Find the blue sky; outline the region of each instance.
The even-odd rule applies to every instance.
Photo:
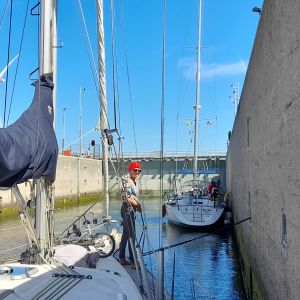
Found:
[[[158,151],[160,147],[160,114],[162,87],[162,0],[115,0],[118,78],[117,85],[120,104],[121,128],[123,139],[123,148],[125,152],[135,152],[133,125],[134,121],[138,152]],[[232,92],[231,84],[239,83],[241,91],[245,76],[260,15],[251,11],[254,6],[262,7],[262,0],[203,0],[201,67],[201,101],[199,140],[199,151],[226,151],[227,132],[231,130],[234,118],[234,104],[228,99]],[[198,0],[166,0],[166,27],[165,120],[165,136],[164,145],[165,151],[189,151],[193,149],[191,142],[193,125],[189,125],[194,118],[195,86]],[[84,87],[86,91],[82,96],[83,108],[83,131],[87,132],[95,127],[99,116],[99,104],[80,26],[79,10],[76,1],[59,1],[58,20],[58,38],[63,44],[63,48],[58,49],[57,116],[56,126],[58,143],[61,147],[63,108],[68,108],[65,114],[66,124],[65,144],[69,144],[79,137],[79,88]],[[37,18],[29,15],[26,23],[23,46],[20,56],[18,72],[9,123],[17,119],[30,103],[33,93],[28,76],[37,66]],[[109,108],[110,123],[113,124],[113,105],[110,1],[104,0],[107,77],[107,97]],[[11,47],[10,58],[18,54],[27,0],[15,0],[13,10]],[[91,0],[81,0],[95,57],[97,49],[95,10],[95,3]],[[3,19],[0,30],[0,71],[5,67],[7,59],[9,8]],[[9,68],[8,93],[9,103],[17,62]],[[0,83],[0,116],[3,121],[5,84]],[[93,138],[99,143],[99,132],[94,131],[83,139],[83,144],[88,144]],[[126,69],[125,55],[127,53],[133,114],[130,108],[130,100]],[[0,0],[0,18],[2,15],[6,0]],[[31,8],[37,3],[29,0]]]

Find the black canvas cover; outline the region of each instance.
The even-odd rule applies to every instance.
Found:
[[[56,168],[58,152],[58,147],[55,134],[53,127],[53,122],[54,116],[52,95],[53,91],[53,85],[52,74],[41,75],[40,79],[34,83],[35,89],[35,94],[32,102],[30,106],[21,116],[16,122],[6,128],[0,128],[0,187],[11,187],[16,184],[21,183],[29,179],[34,179],[43,176],[51,180],[55,179]]]

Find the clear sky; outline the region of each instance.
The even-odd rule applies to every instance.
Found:
[[[115,85],[120,108],[120,130],[124,138],[123,143],[124,152],[135,152],[133,120],[138,152],[158,151],[160,147],[160,113],[162,93],[162,0],[115,0],[115,18],[118,79]],[[234,106],[229,97],[232,93],[232,85],[239,85],[241,91],[244,80],[259,20],[259,14],[251,12],[253,7],[261,7],[263,0],[203,0],[201,66],[201,81],[199,145],[200,152],[215,151],[226,151],[227,134],[232,127],[234,119]],[[165,151],[192,151],[192,146],[195,93],[198,0],[166,0],[165,108],[165,130],[164,145]],[[79,101],[80,87],[85,88],[85,92],[82,96],[83,114],[83,132],[87,132],[96,127],[100,108],[81,29],[78,5],[78,0],[58,0],[58,39],[63,43],[63,47],[58,49],[57,116],[56,128],[59,147],[62,142],[62,130],[63,108],[67,107],[65,114],[65,146],[77,139],[79,135]],[[29,74],[38,67],[37,34],[37,18],[28,14],[22,49],[19,59],[19,65],[9,123],[17,119],[30,103],[33,95],[33,89],[30,85]],[[113,128],[113,101],[111,24],[110,1],[104,0],[105,30],[107,74],[107,97],[110,121]],[[27,0],[15,0],[13,8],[10,60],[20,52],[19,51]],[[81,0],[95,57],[97,60],[96,11],[95,0]],[[0,73],[7,63],[8,35],[10,8],[9,4],[1,24],[0,33]],[[17,61],[9,67],[8,91],[6,117],[7,119]],[[0,119],[4,120],[5,83],[0,83]],[[93,138],[99,144],[100,138],[98,131],[94,131],[83,139],[83,144],[87,145]],[[130,97],[126,69],[125,54],[127,55],[133,115],[131,112]],[[0,0],[0,18],[2,17],[7,0]],[[29,8],[33,7],[37,2],[29,0]],[[71,147],[78,150],[78,142]]]

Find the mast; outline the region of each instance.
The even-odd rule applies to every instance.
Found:
[[[201,16],[202,0],[199,0],[199,6],[198,27],[198,36],[197,57],[197,63],[196,84],[196,99],[194,107],[195,111],[195,118],[194,139],[194,155],[193,164],[194,178],[196,175],[196,173],[198,169],[197,157],[198,153],[198,139],[199,119],[199,112],[201,107],[200,104],[200,66],[201,38]]]
[[[100,99],[99,99],[101,107],[100,118],[100,127],[102,138],[102,151],[104,179],[104,190],[106,206],[106,217],[109,213],[109,203],[108,180],[108,146],[107,137],[104,131],[108,127],[107,114],[106,87],[106,75],[105,62],[104,29],[103,6],[103,0],[96,0],[97,12],[97,18],[98,40],[98,56],[99,72],[100,80],[99,78],[100,88]]]
[[[56,0],[44,0],[40,2],[40,22],[41,26],[40,31],[40,40],[39,51],[40,55],[39,68],[39,76],[49,73],[53,73],[53,81],[56,82],[56,47],[57,42],[56,25]],[[49,183],[44,177],[34,180],[34,183],[36,187],[36,228],[37,236],[40,246],[41,256],[45,258],[49,248],[51,247],[52,241],[51,235],[52,235],[52,209],[54,204],[52,200],[52,194],[49,193]],[[55,107],[56,89],[54,84],[53,97],[53,108],[55,113]]]

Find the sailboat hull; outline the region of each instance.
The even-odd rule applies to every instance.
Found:
[[[169,201],[166,205],[167,214],[169,222],[170,222],[178,226],[187,227],[202,228],[209,227],[215,225],[221,221],[223,217],[224,207],[216,206],[207,199],[204,201],[199,201],[191,203],[182,202],[182,201],[175,202]]]

